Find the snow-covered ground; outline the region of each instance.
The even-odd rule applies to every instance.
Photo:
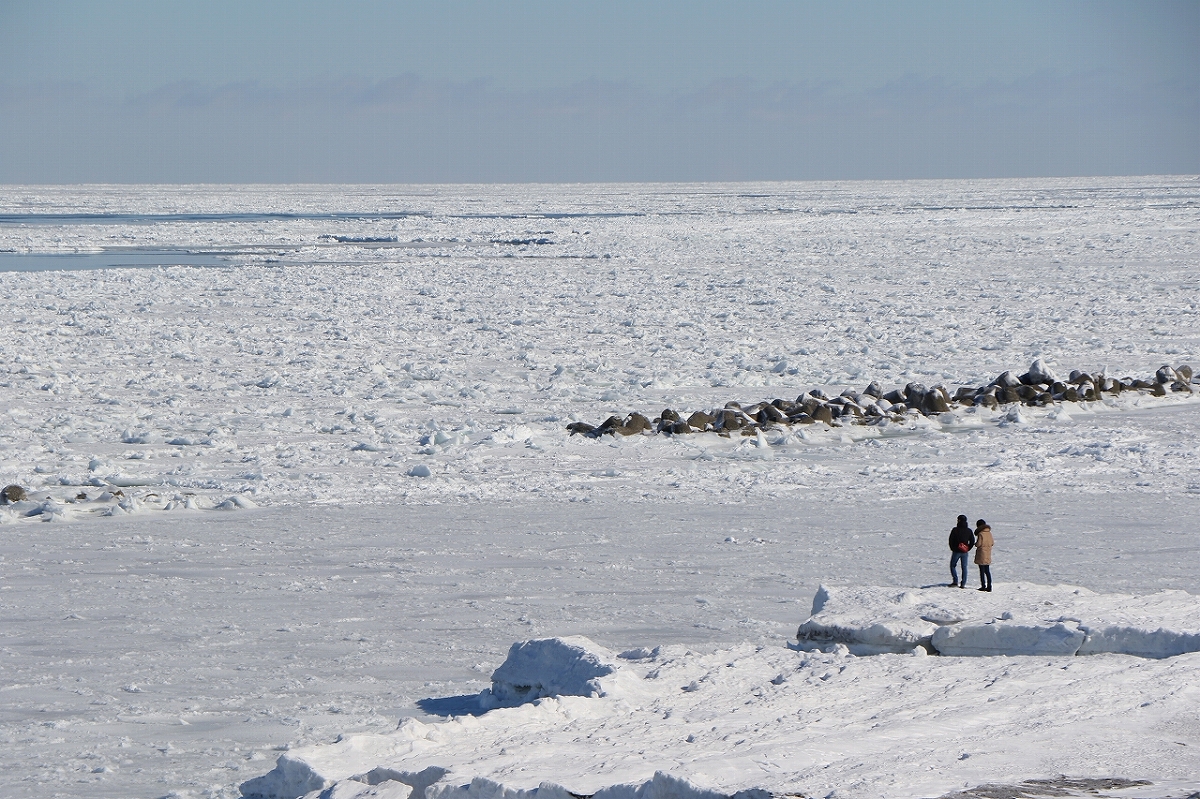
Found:
[[[979,385],[1041,357],[1055,368],[1148,378],[1163,364],[1200,366],[1200,181],[1192,177],[1094,180],[669,186],[0,188],[0,253],[126,253],[218,257],[228,266],[5,273],[0,330],[0,483],[27,487],[29,500],[0,508],[0,779],[10,796],[238,796],[240,783],[269,773],[282,750],[393,731],[401,717],[437,745],[405,757],[405,769],[448,768],[438,792],[482,778],[525,791],[547,780],[577,793],[661,777],[655,790],[756,788],[811,795],[914,797],[1057,776],[1150,780],[1119,795],[1181,796],[1200,789],[1198,655],[874,656],[789,650],[823,583],[861,619],[921,627],[877,596],[949,594],[944,539],[958,512],[988,519],[996,535],[995,591],[935,600],[978,604],[960,644],[1037,617],[1076,641],[1099,622],[1137,620],[1147,634],[1195,611],[1200,393],[1136,394],[1009,413],[967,409],[884,428],[812,426],[760,436],[570,437],[565,425],[634,411],[693,410],[880,384]],[[662,647],[652,659],[618,659],[631,681],[601,697],[571,697],[439,723],[442,715],[469,712],[514,641],[580,634],[613,651]],[[1083,587],[1078,606],[1041,619],[1030,603],[1060,584]],[[1132,596],[1121,609],[1086,592]]]

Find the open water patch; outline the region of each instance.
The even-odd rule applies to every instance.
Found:
[[[231,266],[227,254],[159,250],[134,252],[122,251],[108,251],[81,253],[24,253],[0,252],[0,272],[76,271],[128,267],[193,266]]]

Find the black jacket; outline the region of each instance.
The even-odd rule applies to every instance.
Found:
[[[949,547],[952,552],[959,552],[958,544],[963,543],[967,544],[967,551],[974,547],[975,543],[975,538],[971,529],[965,525],[959,525],[951,530],[949,538]]]

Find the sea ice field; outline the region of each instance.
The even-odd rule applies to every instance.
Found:
[[[1185,799],[1200,794],[1200,380],[1178,367],[1200,370],[1200,177],[920,182],[463,186],[0,186],[0,482],[26,494],[0,506],[0,794],[9,797],[413,799],[1023,798],[1073,796]],[[567,425],[674,409],[680,414],[879,386],[979,387],[1037,362],[1058,374],[1151,381],[1169,365],[1175,384],[1064,401],[893,414],[884,424],[777,424],[735,433],[571,435]],[[992,525],[994,591],[950,588],[947,535],[958,513]]]

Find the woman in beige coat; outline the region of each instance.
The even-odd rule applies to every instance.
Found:
[[[994,542],[990,527],[983,519],[976,521],[976,528],[975,532],[976,542],[974,561],[979,567],[981,587],[977,590],[991,592],[992,588],[992,582],[990,569],[991,559],[991,554]]]

